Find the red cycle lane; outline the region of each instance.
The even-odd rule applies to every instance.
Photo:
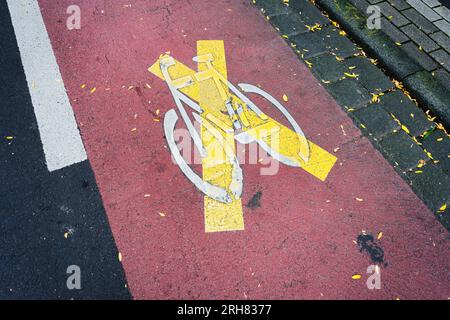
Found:
[[[103,200],[116,243],[120,251],[129,286],[134,298],[252,299],[411,298],[448,298],[448,233],[357,128],[309,71],[249,1],[118,1],[78,1],[81,11],[81,30],[66,29],[66,9],[74,1],[40,0],[41,9],[62,75]],[[193,70],[198,68],[191,58],[196,55],[198,40],[224,40],[228,78],[233,83],[247,82],[257,85],[281,101],[284,94],[288,97],[287,108],[301,126],[307,138],[337,157],[337,161],[324,182],[302,170],[281,164],[277,175],[260,175],[261,165],[242,164],[244,183],[242,199],[245,231],[205,233],[203,196],[172,161],[164,136],[163,117],[175,104],[166,84],[147,70],[165,51]],[[366,268],[373,263],[366,252],[360,252],[356,239],[362,232],[384,236],[374,242],[385,252],[381,270],[381,290],[368,290]],[[258,191],[261,195],[259,207],[245,206]],[[354,274],[362,275],[361,279],[351,279]]]

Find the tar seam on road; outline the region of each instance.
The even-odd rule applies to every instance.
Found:
[[[85,160],[87,157],[77,125],[73,111],[63,83],[59,68],[46,30],[37,0],[24,1],[7,0],[8,5],[16,36],[25,73],[38,125],[47,165],[48,171],[54,171]]]

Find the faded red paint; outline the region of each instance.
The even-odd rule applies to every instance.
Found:
[[[275,299],[386,298],[448,298],[448,233],[377,151],[368,142],[336,103],[249,1],[120,1],[80,0],[83,27],[79,32],[65,29],[65,9],[74,1],[40,0],[43,15],[98,183],[117,245],[123,256],[123,263],[131,291],[135,298],[198,298]],[[160,109],[162,115],[175,104],[164,83],[146,71],[161,53],[168,51],[175,57],[192,68],[197,68],[191,59],[196,53],[196,40],[224,39],[230,81],[257,84],[276,97],[289,96],[287,106],[309,138],[329,151],[339,147],[337,162],[325,184],[299,169],[281,166],[277,176],[259,176],[259,166],[244,165],[244,205],[258,191],[262,191],[261,207],[253,210],[244,206],[245,232],[204,234],[203,197],[171,161],[163,136],[162,122],[153,122],[155,109]],[[353,242],[361,231],[385,234],[379,242],[384,251],[389,266],[382,268],[382,290],[367,290],[365,270],[372,262]],[[353,273],[362,274],[362,280],[351,280]],[[97,87],[95,94],[89,94],[89,88]],[[145,82],[153,88],[145,88]]]

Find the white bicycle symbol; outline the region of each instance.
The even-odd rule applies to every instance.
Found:
[[[206,71],[196,73],[192,76],[188,76],[176,79],[170,77],[168,69],[176,64],[175,60],[169,56],[163,57],[160,61],[160,66],[163,76],[176,103],[176,107],[182,118],[197,149],[202,157],[207,156],[207,152],[198,133],[185,108],[184,104],[190,107],[193,111],[193,117],[197,121],[217,139],[222,146],[228,160],[232,165],[232,177],[228,192],[225,188],[214,185],[204,180],[194,172],[181,155],[174,138],[174,131],[178,119],[178,115],[175,109],[171,109],[164,115],[164,131],[171,154],[185,176],[204,194],[222,203],[231,203],[233,197],[237,199],[241,198],[243,187],[243,173],[234,150],[223,138],[220,130],[230,134],[234,134],[234,139],[243,144],[255,142],[272,157],[288,166],[299,167],[299,162],[278,152],[262,139],[248,134],[248,129],[252,128],[246,113],[253,112],[262,122],[267,122],[271,119],[243,93],[258,94],[271,103],[287,120],[297,135],[300,145],[307,146],[298,151],[298,155],[305,164],[309,161],[310,151],[308,141],[299,125],[283,105],[268,93],[256,86],[244,83],[237,84],[242,92],[225,78],[214,67],[212,63],[214,59],[211,54],[201,55],[193,58],[196,63],[205,63],[207,67]],[[233,128],[226,125],[211,112],[205,112],[200,105],[179,90],[194,84],[208,79],[213,79],[222,99],[228,115],[232,122]]]

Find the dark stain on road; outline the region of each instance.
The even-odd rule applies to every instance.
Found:
[[[134,89],[138,96],[141,102],[141,103],[148,112],[153,116],[157,118],[158,118],[158,116],[155,111],[151,110],[148,105],[148,101],[144,95],[141,88],[139,86],[135,86]]]
[[[247,204],[246,206],[252,210],[260,207],[261,205],[261,201],[262,193],[263,192],[260,191],[256,192]]]
[[[387,266],[387,262],[385,262],[384,251],[377,243],[373,235],[369,234],[360,234],[357,238],[357,244],[360,250],[360,252],[364,252],[368,254],[373,263],[378,264],[380,264],[384,266]]]

